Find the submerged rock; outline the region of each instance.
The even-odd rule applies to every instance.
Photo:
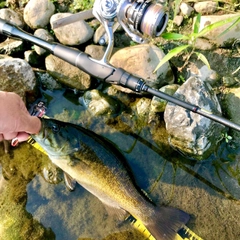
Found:
[[[170,103],[168,103],[164,115],[164,119],[166,124],[166,128],[169,135],[169,142],[172,147],[178,150],[187,156],[200,160],[206,159],[216,150],[218,143],[222,138],[222,133],[224,129],[224,126],[198,114],[189,111],[183,108]],[[221,115],[221,108],[215,93],[212,90],[209,84],[196,77],[191,77],[177,90],[174,96],[179,99],[192,104],[198,106],[207,111],[217,115]]]
[[[52,91],[58,89],[62,89],[62,85],[58,82],[48,73],[47,72],[35,71],[35,73],[37,77],[41,84],[42,88],[44,88]]]
[[[147,123],[149,116],[150,109],[151,103],[151,99],[150,99],[143,97],[141,98],[137,101],[136,102],[135,104],[138,121],[140,120],[140,121],[144,123],[144,122]]]
[[[97,90],[90,90],[92,91],[87,91],[83,96],[83,102],[84,104],[91,113],[96,116],[101,115],[109,115],[117,113],[118,109],[119,111],[119,106],[118,102],[114,99],[103,93]]]
[[[231,76],[224,76],[222,79],[223,85],[226,87],[232,87],[237,84],[239,85],[240,81],[240,78],[235,77]]]

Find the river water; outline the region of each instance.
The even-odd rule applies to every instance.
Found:
[[[191,218],[187,225],[194,232],[203,239],[216,240],[231,240],[240,239],[240,149],[229,142],[222,142],[218,150],[205,161],[199,162],[185,158],[169,147],[163,121],[154,130],[154,126],[146,126],[132,132],[133,127],[123,122],[124,116],[107,120],[100,117],[92,117],[78,101],[78,96],[62,90],[54,91],[45,90],[42,98],[47,104],[48,110],[46,115],[79,124],[107,138],[115,144],[124,155],[132,170],[137,183],[151,198],[156,204],[177,207],[189,213]],[[73,193],[68,191],[63,181],[52,184],[46,181],[43,176],[43,170],[52,168],[56,170],[49,160],[48,157],[27,143],[22,143],[11,149],[9,154],[4,154],[3,148],[0,149],[1,164],[0,171],[0,239],[9,240],[55,239],[60,240],[90,240],[100,239],[104,240],[147,239],[129,223],[108,214],[101,202],[88,192],[78,185]],[[62,177],[61,170],[57,176]]]

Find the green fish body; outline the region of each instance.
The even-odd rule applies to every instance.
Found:
[[[110,142],[94,133],[79,126],[50,119],[41,119],[42,123],[41,131],[36,135],[32,135],[32,138],[45,150],[52,162],[73,178],[82,186],[94,195],[109,208],[114,210],[119,213],[123,212],[127,212],[136,218],[143,222],[143,223],[157,240],[166,239],[173,240],[177,232],[189,219],[189,215],[181,210],[169,207],[159,207],[153,204],[141,191],[136,185],[124,158],[120,153]]]

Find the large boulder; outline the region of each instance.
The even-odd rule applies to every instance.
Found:
[[[118,68],[122,68],[132,74],[144,79],[149,86],[158,89],[163,86],[167,84],[173,83],[174,79],[172,71],[168,62],[164,63],[155,73],[154,71],[157,66],[161,60],[165,55],[159,48],[154,45],[148,44],[141,44],[143,45],[138,45],[124,48],[118,51],[111,57],[110,62],[112,65]],[[126,92],[132,92],[132,90],[119,86],[115,86],[120,90]]]
[[[31,66],[24,60],[17,58],[2,58],[4,59],[0,59],[0,73],[1,77],[0,82],[0,90],[5,91],[10,91],[15,92],[18,94],[25,100],[25,95],[27,92],[32,93],[34,92],[36,85],[36,78]]]
[[[239,30],[240,26],[240,22],[239,22],[232,27],[230,29],[230,26],[235,22],[233,21],[231,22],[223,25],[208,31],[206,35],[203,36],[209,39],[218,46],[228,46],[228,45],[232,46],[234,42],[240,38],[240,32]],[[222,20],[226,20],[233,17],[237,16],[237,14],[225,14],[223,15],[216,15],[202,16],[200,22],[199,31],[200,31],[209,25],[217,22]]]
[[[168,103],[164,113],[164,119],[166,124],[166,128],[169,135],[169,142],[172,147],[178,150],[188,157],[192,157],[199,160],[207,159],[216,149],[220,140],[222,139],[222,133],[225,128],[224,126],[196,113],[191,112],[179,106],[177,106],[171,103]],[[206,82],[197,77],[191,77],[175,92],[174,97],[197,106],[204,110],[217,115],[221,115],[221,108],[218,100],[210,85]]]

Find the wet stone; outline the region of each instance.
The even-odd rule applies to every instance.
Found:
[[[197,114],[168,102],[164,115],[164,119],[166,124],[166,128],[169,135],[169,142],[172,147],[178,150],[188,157],[200,160],[207,159],[217,148],[222,138],[222,134],[225,130],[224,126],[198,114]],[[196,77],[190,77],[176,92],[173,96],[179,99],[192,104],[198,106],[207,111],[217,115],[221,115],[221,108],[218,100],[210,85],[207,83]]]
[[[104,94],[97,90],[90,90],[92,91],[87,91],[83,96],[83,101],[88,110],[94,115],[96,116],[101,115],[109,115],[117,113],[119,109],[119,105],[117,101],[110,97]]]

